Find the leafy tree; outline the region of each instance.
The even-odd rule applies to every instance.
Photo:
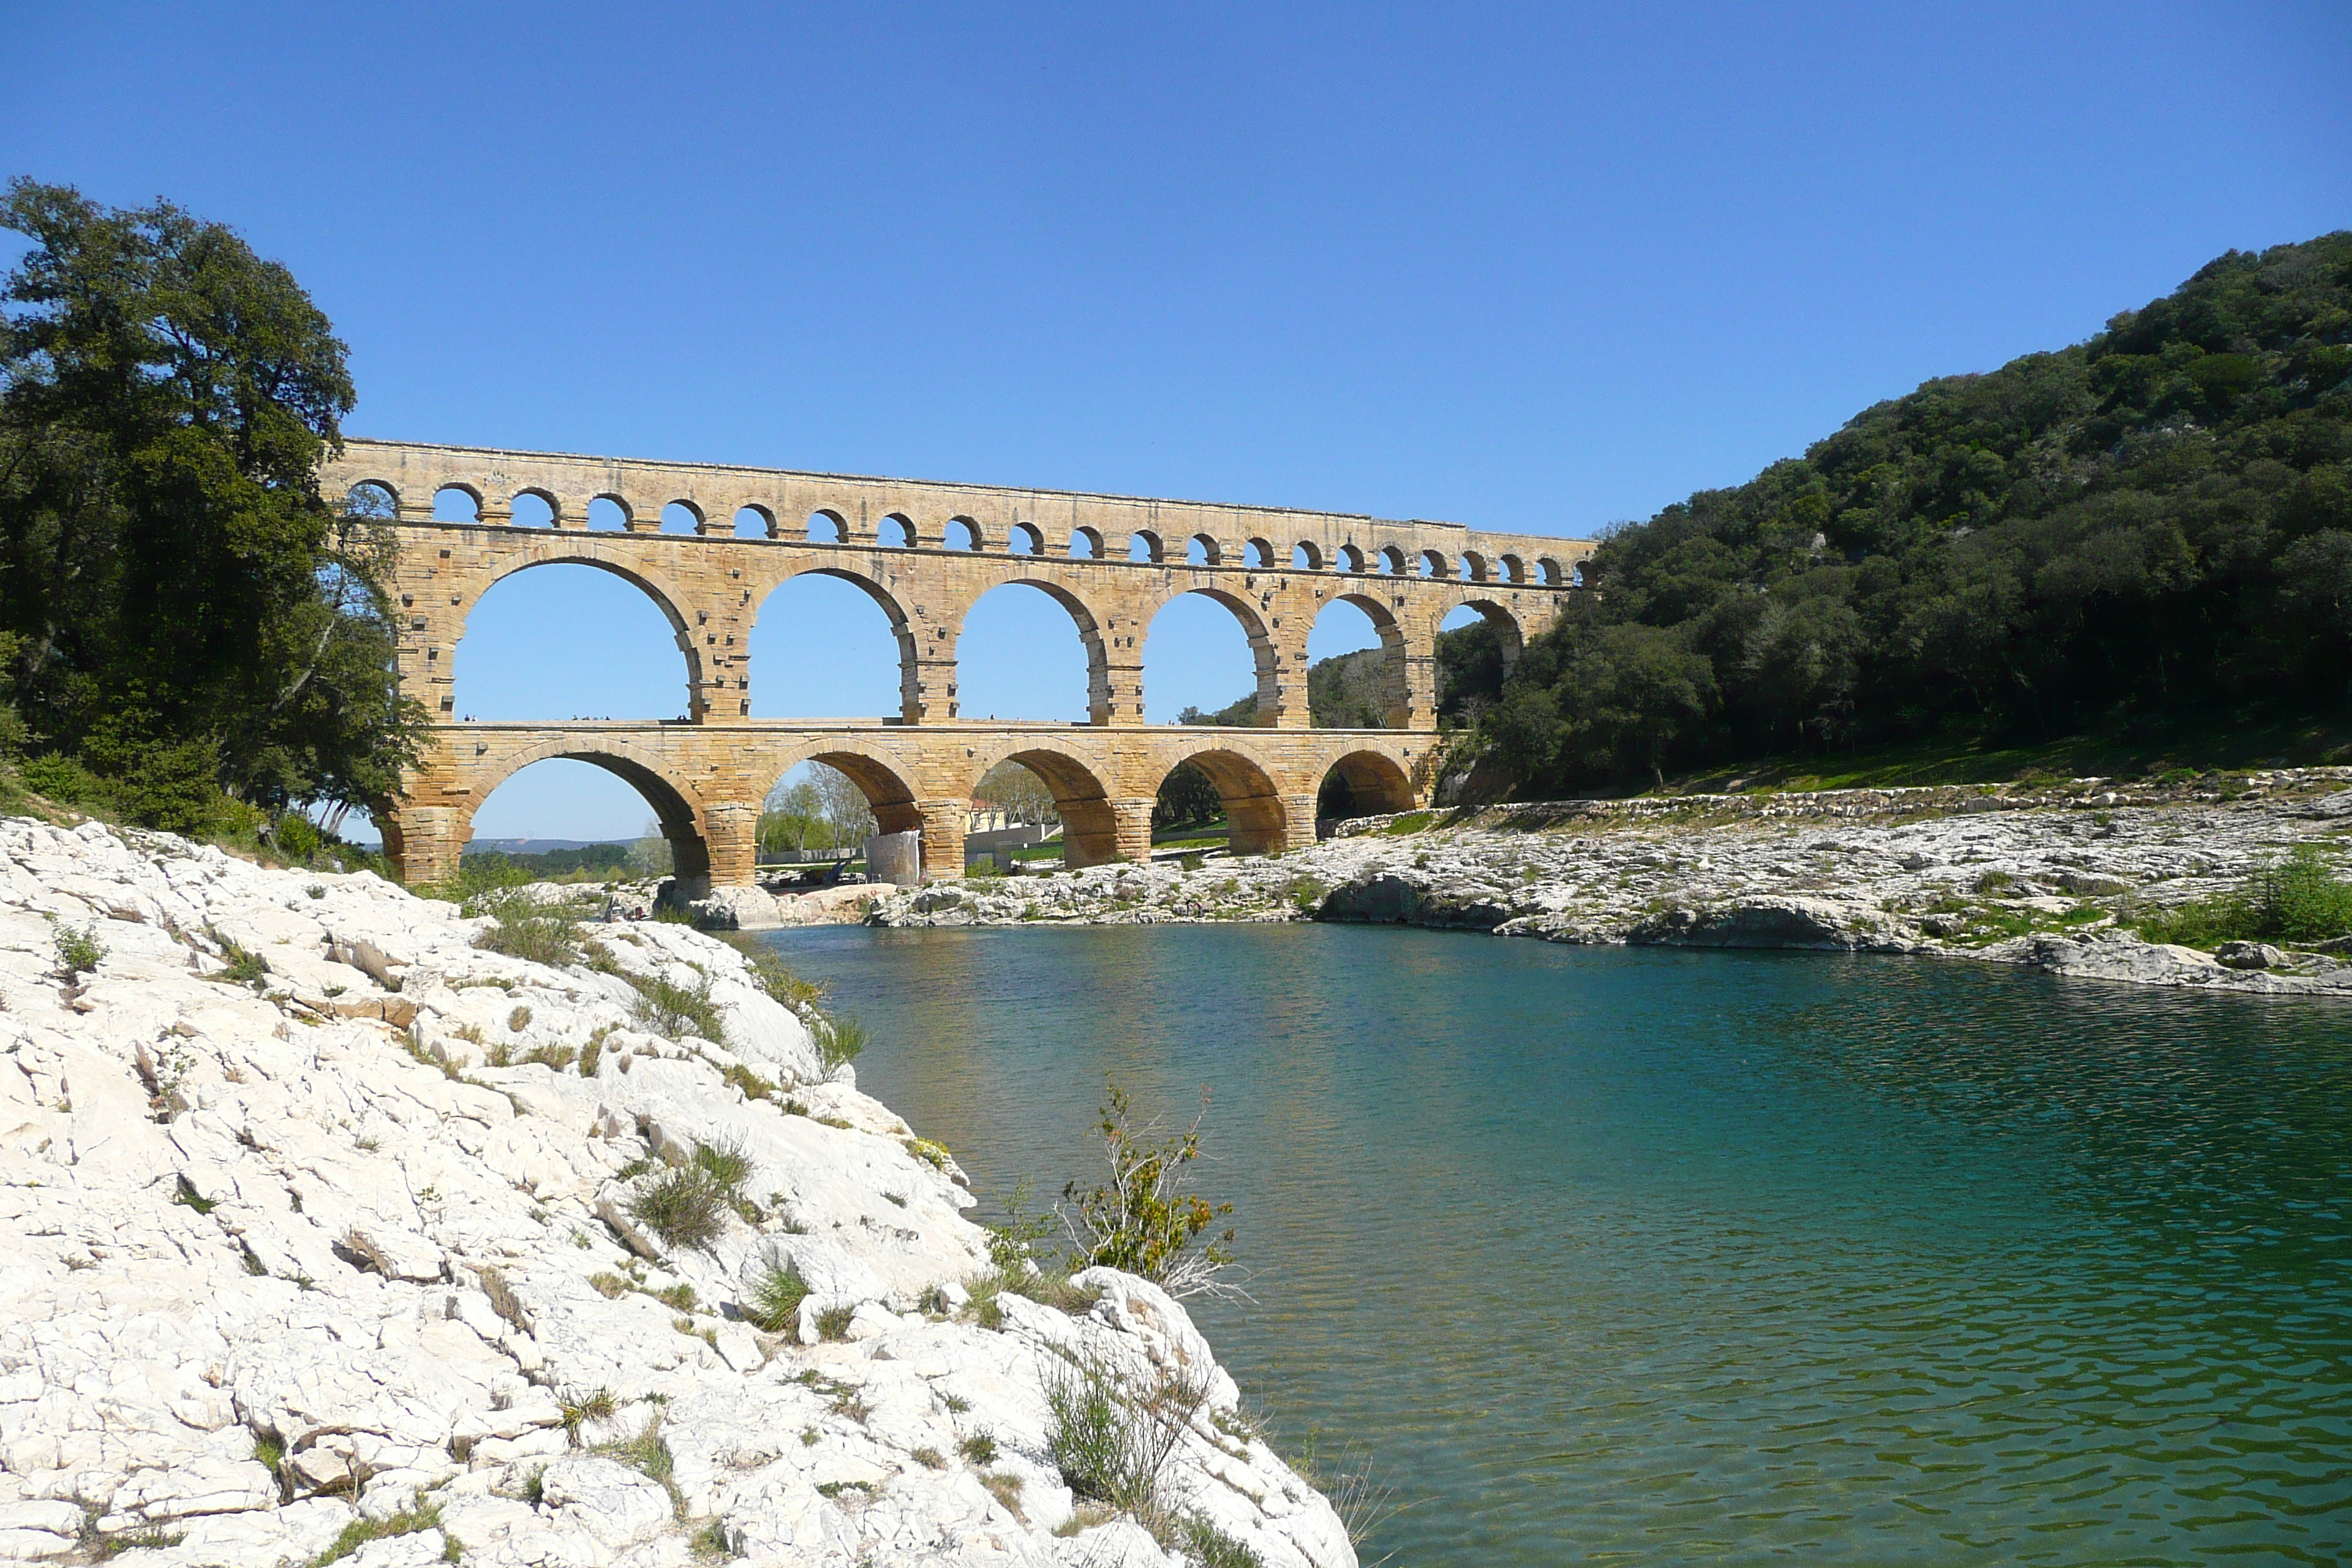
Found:
[[[1169,772],[1158,788],[1151,819],[1154,829],[1212,823],[1223,816],[1224,809],[1222,795],[1207,773],[1191,763],[1181,763]]]
[[[814,786],[833,848],[859,845],[877,832],[879,826],[863,790],[848,775],[826,764],[812,763],[809,771],[809,782]]]
[[[31,748],[84,764],[131,816],[192,832],[215,825],[228,796],[273,810],[308,802],[354,804],[387,798],[414,754],[422,713],[398,693],[393,614],[383,589],[390,550],[382,520],[329,506],[314,477],[353,400],[342,343],[283,266],[258,258],[237,235],[165,203],[137,210],[107,210],[68,189],[16,179],[0,202],[0,223],[34,242],[5,279],[0,323],[0,608],[14,696]]]
[[[756,829],[758,847],[763,852],[803,851],[829,839],[830,828],[824,817],[824,802],[814,784],[805,778],[787,786],[780,785],[771,792]]]
[[[1048,785],[1034,773],[1022,763],[1008,761],[992,767],[977,786],[977,798],[992,804],[1005,811],[1014,822],[1053,825],[1061,821],[1057,805]]]
[[[2018,359],[1990,374],[1944,378],[1863,412],[1834,435],[1735,489],[1700,492],[1605,539],[1586,572],[1597,590],[1530,646],[1478,722],[1486,751],[1534,793],[1661,776],[1664,767],[1903,740],[1952,722],[1997,738],[2035,739],[2102,725],[2158,732],[2209,715],[2339,722],[2347,715],[2352,617],[2352,232],[2259,252],[2224,254],[2168,297],[2116,317],[2086,343]]]

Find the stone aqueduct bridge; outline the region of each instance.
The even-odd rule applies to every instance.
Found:
[[[1225,799],[1235,852],[1263,852],[1312,842],[1318,787],[1334,767],[1374,810],[1405,809],[1427,797],[1436,759],[1434,643],[1444,617],[1466,604],[1497,627],[1508,656],[1556,617],[1590,542],[1479,531],[1458,524],[1025,489],[352,439],[321,472],[330,497],[374,485],[394,506],[404,687],[436,717],[423,765],[382,814],[387,847],[409,880],[436,881],[454,872],[478,805],[520,767],[552,757],[588,761],[632,783],[654,809],[688,886],[750,882],[763,796],[786,769],[809,759],[837,766],[865,790],[884,831],[921,830],[926,868],[960,875],[966,805],[980,777],[1008,758],[1032,768],[1060,803],[1070,864],[1149,856],[1150,815],[1160,780],[1187,760],[1206,772]],[[491,585],[513,573],[562,562],[613,572],[646,594],[668,620],[685,661],[686,717],[675,722],[472,723],[455,715],[452,658],[472,608]],[[848,580],[881,606],[899,646],[900,713],[871,720],[754,720],[749,635],[769,592],[806,572]],[[1089,723],[974,722],[957,716],[956,643],[967,612],[983,593],[1012,582],[1046,593],[1071,616],[1088,657]],[[1141,643],[1157,610],[1188,592],[1208,596],[1234,615],[1255,658],[1260,725],[1247,729],[1144,724]],[[1341,599],[1367,612],[1385,648],[1386,728],[1346,731],[1308,727],[1307,637],[1320,610]],[[436,497],[461,491],[473,521],[435,521]],[[526,495],[544,504],[553,526],[518,526],[513,510]],[[693,518],[694,532],[662,532],[662,513],[677,505]],[[617,508],[618,529],[587,527],[595,501]]]

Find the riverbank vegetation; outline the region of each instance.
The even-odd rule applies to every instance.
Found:
[[[16,179],[0,201],[0,224],[33,242],[0,289],[0,751],[19,758],[25,787],[53,800],[194,836],[320,837],[303,812],[339,826],[342,813],[388,795],[414,754],[424,713],[397,687],[385,520],[324,500],[314,476],[354,400],[342,342],[284,267],[260,258],[234,233],[164,202],[137,210],[105,209],[68,189]]]

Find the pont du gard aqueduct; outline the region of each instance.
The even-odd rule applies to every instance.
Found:
[[[1263,853],[1312,843],[1318,786],[1335,768],[1367,811],[1402,811],[1426,801],[1437,763],[1434,641],[1447,615],[1467,605],[1497,628],[1507,658],[1555,618],[1591,543],[1482,531],[1454,523],[970,485],[352,439],[320,475],[331,499],[359,493],[392,515],[404,686],[435,718],[423,763],[379,814],[387,848],[411,882],[452,876],[478,805],[508,776],[541,759],[573,758],[610,770],[643,794],[672,846],[678,881],[690,893],[753,879],[756,825],[771,785],[803,760],[830,763],[864,789],[883,832],[919,830],[926,874],[960,876],[968,804],[982,775],[1008,758],[1033,770],[1057,798],[1070,866],[1149,857],[1150,816],[1159,784],[1181,762],[1196,764],[1223,795],[1234,853]],[[684,714],[674,721],[464,722],[454,703],[453,656],[475,604],[509,574],[565,562],[620,575],[660,606],[684,658]],[[755,719],[749,633],[769,592],[806,572],[846,579],[879,604],[898,643],[899,712],[867,718]],[[971,721],[957,713],[957,643],[967,611],[992,587],[1024,583],[1053,597],[1075,621],[1089,663],[1087,723]],[[1205,595],[1237,618],[1256,661],[1257,725],[1246,728],[1144,724],[1141,643],[1157,610],[1181,594]],[[1342,599],[1370,616],[1384,646],[1385,727],[1375,730],[1312,729],[1307,701],[1307,636],[1322,608]],[[662,531],[671,508],[691,514],[693,532]],[[470,519],[436,521],[455,492]],[[618,526],[590,527],[592,509]]]

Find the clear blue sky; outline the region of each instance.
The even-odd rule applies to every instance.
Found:
[[[21,5],[0,20],[11,85],[0,110],[0,165],[125,205],[167,195],[289,264],[349,341],[362,401],[348,427],[367,435],[1356,510],[1574,535],[1750,474],[1923,379],[2079,340],[2225,250],[2303,238],[2352,223],[2352,8],[2340,4],[2084,5],[977,7]],[[494,590],[459,653],[459,709],[486,718],[672,715],[684,706],[679,660],[653,610],[584,569],[547,569]],[[807,584],[772,603],[753,648],[762,712],[880,713],[896,688],[877,612]],[[1077,717],[1084,699],[1075,632],[1039,595],[1006,589],[984,602],[962,647],[966,712]],[[605,837],[635,831],[645,808],[593,769],[552,763],[519,777],[483,808],[482,834]],[[1225,703],[1252,685],[1238,631],[1191,600],[1156,626],[1146,652],[1152,716]],[[1364,641],[1331,618],[1318,654]]]

